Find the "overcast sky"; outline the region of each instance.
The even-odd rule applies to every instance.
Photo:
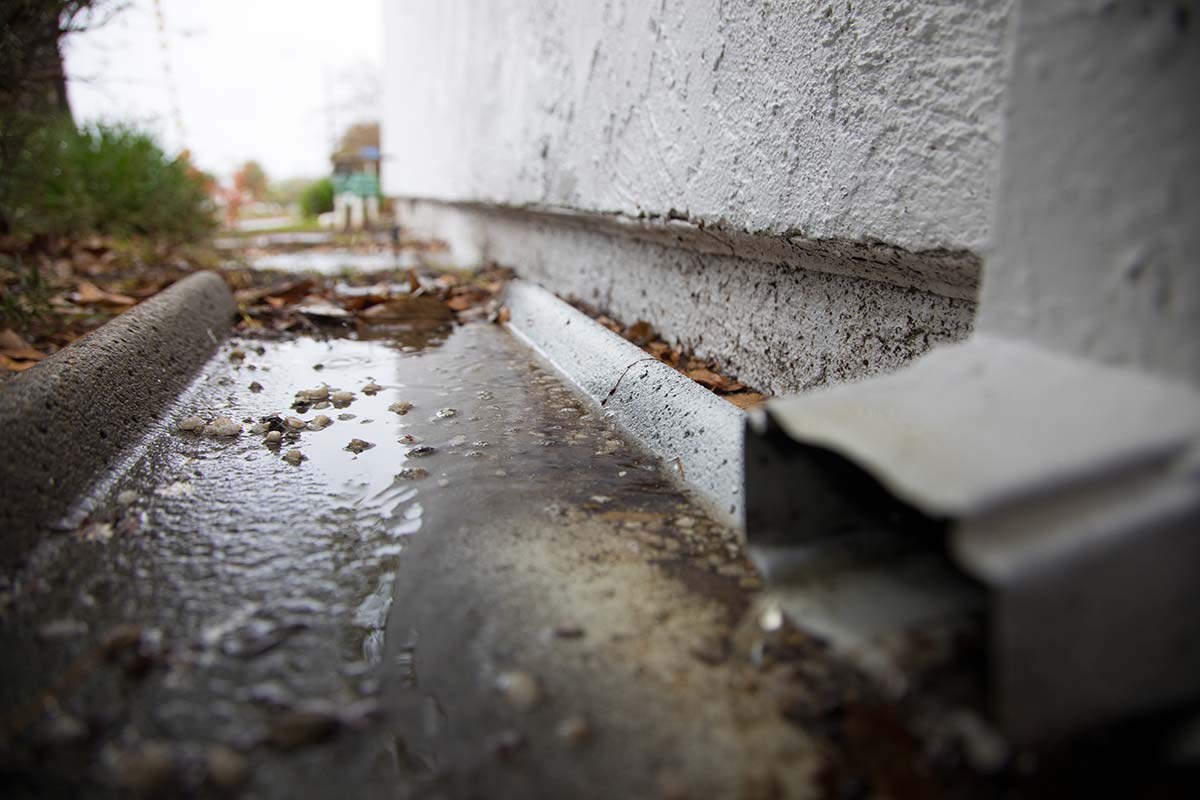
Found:
[[[161,0],[170,63],[182,118],[185,144],[199,167],[226,176],[247,159],[257,159],[272,178],[321,175],[327,173],[331,123],[340,131],[356,120],[378,118],[379,72],[382,61],[382,0]],[[65,53],[72,109],[77,121],[130,120],[155,133],[167,152],[176,153],[181,145],[173,117],[153,0],[133,0],[103,27],[68,37]]]

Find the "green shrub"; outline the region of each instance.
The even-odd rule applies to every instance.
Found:
[[[333,210],[334,205],[332,179],[324,178],[313,183],[304,190],[300,198],[300,209],[303,216],[308,219]]]
[[[0,212],[14,234],[80,236],[96,233],[117,236],[140,236],[176,244],[208,238],[216,226],[215,213],[201,176],[183,159],[168,159],[150,135],[122,125],[99,125],[79,130],[67,123],[43,125],[29,139],[11,173],[0,178]]]

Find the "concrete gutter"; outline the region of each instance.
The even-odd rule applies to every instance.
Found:
[[[602,326],[547,291],[523,280],[509,285],[505,300],[511,312],[509,329],[547,359],[634,438],[662,459],[669,473],[684,487],[695,491],[720,520],[742,528],[743,510],[742,481],[744,412]]]
[[[212,354],[234,318],[236,306],[226,283],[215,273],[202,272],[186,278],[0,386],[0,487],[4,499],[0,506],[0,565],[10,569],[25,556],[42,532],[59,524],[70,504],[111,467],[124,449],[136,442]]]

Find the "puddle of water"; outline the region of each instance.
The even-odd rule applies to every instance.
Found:
[[[404,249],[394,256],[390,250],[367,252],[339,249],[302,249],[289,252],[272,253],[255,256],[250,259],[251,265],[258,269],[270,269],[294,272],[314,272],[322,274],[336,274],[349,271],[366,272],[406,269],[423,265],[418,252],[410,249]]]
[[[95,506],[94,518],[113,523],[116,534],[95,544],[70,534],[39,569],[46,593],[9,620],[1,701],[10,709],[43,688],[45,674],[66,664],[18,634],[57,617],[81,619],[95,632],[125,620],[157,632],[171,655],[153,689],[129,700],[116,691],[97,712],[114,720],[112,733],[126,725],[171,740],[215,740],[245,749],[269,733],[277,704],[295,705],[316,699],[342,707],[372,696],[379,686],[375,671],[385,651],[396,652],[393,679],[404,681],[404,657],[412,670],[412,646],[384,640],[395,572],[410,538],[485,518],[512,503],[581,502],[595,496],[662,497],[664,482],[647,462],[501,328],[474,324],[443,334],[410,334],[390,339],[235,343],[248,357],[232,363],[224,346],[147,446],[146,455],[117,478]],[[232,417],[246,427],[266,416],[334,419],[326,429],[301,431],[297,443],[273,449],[249,431],[231,440],[178,432],[174,424],[192,414]],[[291,409],[296,391],[322,386],[353,392],[354,400],[344,408]],[[307,458],[297,467],[280,456],[296,446]],[[345,449],[353,438],[374,445],[358,453]],[[62,651],[64,660],[86,644],[81,640]],[[405,414],[388,409],[399,401],[412,404]],[[381,388],[370,396],[361,390],[370,382]]]

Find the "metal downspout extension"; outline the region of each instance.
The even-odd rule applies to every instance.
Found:
[[[1009,734],[1033,742],[1200,695],[1200,418],[1200,395],[1189,387],[1052,353],[1020,343],[980,336],[966,343],[942,348],[896,374],[773,402],[746,427],[747,537],[772,583],[804,588],[808,569],[821,564],[822,585],[845,584],[815,603],[808,587],[806,607],[789,609],[846,648],[869,647],[871,640],[983,610],[987,618],[994,714]],[[828,566],[833,553],[845,561],[841,572]],[[962,572],[959,585],[945,563]]]

